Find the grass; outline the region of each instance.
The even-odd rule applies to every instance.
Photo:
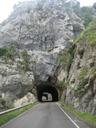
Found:
[[[32,108],[36,103],[37,102],[30,104],[24,107],[11,112],[9,112],[0,116],[0,126],[6,123],[12,119],[16,117],[26,111]]]
[[[63,102],[60,102],[61,106],[67,111],[70,112],[74,115],[80,119],[84,121],[92,127],[90,128],[96,128],[96,116],[94,116],[89,113],[85,112],[81,112],[77,110],[74,108],[72,107],[74,106],[64,104]]]

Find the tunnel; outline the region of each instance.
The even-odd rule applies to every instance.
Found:
[[[42,97],[45,97],[46,99],[46,102],[56,102],[58,101],[58,92],[56,88],[48,85],[44,85],[46,86],[38,86],[37,89],[37,98],[39,102],[45,102],[45,101],[43,101]],[[48,95],[51,94],[52,98],[51,100],[48,100]]]

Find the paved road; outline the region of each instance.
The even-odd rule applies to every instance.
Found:
[[[40,104],[28,111],[22,115],[11,121],[6,125],[1,128],[77,128],[70,120],[60,109],[55,103],[43,103],[45,104]]]

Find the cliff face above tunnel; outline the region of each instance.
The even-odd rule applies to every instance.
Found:
[[[65,4],[66,6],[66,4],[65,0],[52,0],[54,1],[48,0],[38,0],[37,2],[33,1],[28,2],[24,2],[15,6],[13,12],[8,19],[1,24],[0,29],[0,45],[1,47],[14,43],[20,49],[26,49],[32,51],[35,56],[36,54],[36,59],[38,59],[40,63],[36,65],[36,70],[38,75],[38,72],[40,77],[41,75],[43,80],[46,80],[45,77],[43,79],[43,74],[46,74],[51,75],[53,69],[55,64],[56,64],[56,56],[60,50],[64,49],[69,42],[71,42],[76,32],[79,33],[83,28],[83,23],[82,21],[74,12],[70,14],[72,11],[71,9],[67,10]],[[71,8],[70,5],[69,8]]]
[[[48,80],[49,76],[53,77],[55,72],[58,65],[57,60],[58,53],[69,45],[76,33],[81,33],[79,32],[83,30],[83,23],[81,19],[72,11],[70,6],[69,5],[69,9],[65,7],[66,3],[65,0],[36,0],[38,1],[34,1],[24,2],[19,4],[14,7],[14,10],[7,20],[4,21],[0,26],[0,48],[1,46],[0,53],[0,66],[5,68],[1,68],[0,76],[1,80],[0,89],[0,98],[9,97],[11,96],[15,98],[21,97],[27,92],[32,90],[33,86],[33,81],[38,82],[36,81],[41,81],[45,82]],[[2,73],[3,71],[4,75]],[[9,73],[10,70],[10,75]]]

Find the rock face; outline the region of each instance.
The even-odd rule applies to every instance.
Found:
[[[23,93],[27,94],[25,93],[29,91],[30,91],[32,87],[31,88],[34,79],[33,74],[30,72],[25,73],[27,74],[22,74],[24,73],[20,74],[20,73],[17,69],[16,65],[14,64],[15,65],[10,65],[2,64],[4,65],[0,65],[0,82],[1,80],[0,87],[1,88],[0,91],[3,92],[12,92],[12,95],[16,96],[20,96],[21,95],[21,91],[23,96],[24,95]],[[27,90],[25,91],[22,90]]]
[[[69,82],[68,82],[70,86],[67,88],[66,93],[66,97],[65,102],[68,103],[72,103],[74,106],[75,107],[83,111],[87,112],[91,112],[92,114],[96,114],[96,93],[95,95],[96,89],[96,47],[92,48],[86,44],[85,43],[85,47],[83,43],[81,46],[81,44],[77,46],[76,51],[74,58],[75,58],[73,63],[72,63],[68,78]]]
[[[46,0],[40,0],[36,3],[32,2],[25,2],[18,5],[14,8],[14,11],[8,19],[1,25],[0,32],[0,46],[3,46],[9,43],[13,43],[11,42],[18,43],[20,47],[21,48],[27,48],[33,50],[38,50],[45,51],[59,47],[60,49],[60,46],[64,46],[71,40],[74,35],[74,30],[75,32],[77,28],[79,33],[83,28],[82,22],[80,18],[76,16],[77,15],[73,12],[71,15],[70,12],[67,12],[65,7],[64,6],[64,1],[66,0],[52,0],[54,1]]]
[[[84,112],[88,112],[93,114],[96,115],[96,43],[95,41],[96,37],[95,35],[93,39],[93,37],[94,33],[96,36],[96,32],[94,31],[96,28],[96,20],[94,20],[89,26],[80,36],[76,42],[77,44],[76,43],[75,47],[71,48],[71,53],[70,53],[70,49],[66,54],[63,54],[63,58],[64,59],[66,55],[70,57],[71,54],[71,62],[70,60],[68,63],[68,59],[65,64],[63,60],[63,67],[67,62],[67,67],[69,62],[70,63],[68,68],[63,69],[63,71],[61,68],[61,74],[59,74],[59,77],[62,73],[63,80],[60,81],[63,81],[63,85],[65,89],[64,90],[64,95],[63,95],[65,103],[67,104],[71,104],[72,105],[79,110],[83,111]],[[58,79],[59,81],[61,80],[59,79]],[[92,35],[92,39],[91,37]]]
[[[73,37],[80,33],[84,28],[82,20],[71,10],[70,14],[70,9],[66,8],[66,1],[64,0],[37,0],[36,2],[34,1],[20,3],[20,4],[15,6],[13,12],[7,20],[3,22],[0,26],[0,44],[1,50],[6,47],[11,45],[15,45],[17,54],[12,59],[12,52],[11,55],[11,59],[8,51],[7,54],[8,58],[9,56],[8,65],[5,61],[3,65],[2,61],[6,55],[1,56],[0,71],[0,80],[1,78],[0,91],[1,97],[3,97],[7,94],[17,98],[21,97],[33,88],[33,79],[37,84],[39,80],[40,81],[46,82],[50,76],[53,77],[55,72],[58,65],[57,60],[58,53],[72,42]],[[19,70],[20,68],[24,70],[23,75],[21,70]],[[24,53],[23,49],[25,49],[27,52]],[[22,50],[24,54],[22,56],[21,54]],[[2,72],[6,73],[4,74],[6,75],[2,75]],[[29,58],[25,56],[30,56],[30,60]],[[12,65],[10,65],[10,60],[12,63]]]
[[[18,100],[15,100],[14,106],[17,107],[21,107],[23,105],[27,105],[25,104],[32,103],[33,101],[33,104],[36,100],[33,94],[32,93],[28,93],[27,95]]]
[[[31,71],[25,72],[27,73],[21,72],[18,68],[17,63],[15,62],[11,64],[7,63],[7,64],[3,61],[1,61],[0,64],[0,108],[1,110],[6,109],[13,107],[14,100],[20,98],[30,91],[30,92],[32,91],[34,78],[33,73]]]
[[[83,28],[83,23],[81,19],[73,12],[71,15],[70,12],[66,10],[66,7],[64,7],[65,3],[66,3],[65,0],[52,0],[54,1],[48,0],[39,0],[36,2],[32,1],[28,2],[24,2],[14,7],[14,11],[6,21],[2,23],[1,27],[0,28],[0,47],[5,46],[11,43],[15,43],[20,49],[24,49],[25,48],[28,50],[32,50],[38,56],[42,56],[41,59],[42,62],[42,58],[46,58],[45,65],[43,62],[43,67],[47,68],[46,67],[47,63],[51,63],[53,64],[52,67],[56,62],[56,53],[65,48],[68,43],[71,42],[73,37],[74,37],[75,33],[80,33],[80,32]],[[53,69],[50,64],[49,68]],[[39,64],[39,67],[37,66],[39,69],[40,65]],[[42,75],[45,74],[44,72]],[[50,73],[46,73],[49,74],[50,76]],[[43,54],[41,53],[44,52]],[[47,56],[46,54],[47,51]]]

